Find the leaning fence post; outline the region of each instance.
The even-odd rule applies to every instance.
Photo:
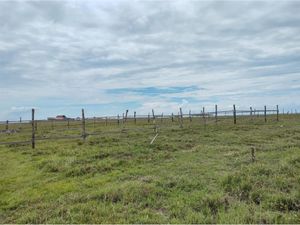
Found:
[[[32,145],[33,150],[35,147],[35,134],[34,119],[35,109],[32,109],[32,123],[31,121],[32,125],[32,141],[31,139]]]
[[[278,122],[279,120],[279,106],[277,104],[276,108],[277,120]]]
[[[183,116],[182,109],[180,106],[180,128],[183,128]]]
[[[9,121],[7,119],[6,124],[6,130],[10,129],[9,128],[8,123],[9,125]]]
[[[152,113],[153,121],[155,121],[155,116],[154,109],[152,109]]]
[[[82,108],[82,133],[83,141],[85,141],[86,137],[85,122],[84,108],[83,110]]]
[[[236,107],[237,106],[233,105],[233,114],[234,120],[234,124],[236,124]]]
[[[267,115],[266,112],[267,114],[266,106],[264,106],[264,121],[267,122]]]
[[[216,124],[218,121],[217,116],[218,118],[218,107],[216,103],[215,108],[215,120]]]

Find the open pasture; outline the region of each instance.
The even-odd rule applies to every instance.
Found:
[[[268,115],[266,124],[263,117],[237,116],[237,124],[233,124],[233,117],[220,117],[216,123],[215,118],[185,117],[180,128],[180,118],[175,118],[173,122],[168,118],[157,118],[149,123],[147,118],[137,119],[136,124],[133,118],[129,118],[124,124],[115,120],[86,120],[85,128],[88,135],[84,141],[82,137],[82,121],[70,121],[69,127],[66,121],[56,122],[38,122],[36,129],[36,148],[32,149],[30,143],[0,145],[0,223],[7,223],[300,223],[300,115],[281,115],[278,123],[275,115]],[[28,123],[10,124],[9,129],[19,130],[15,133],[0,133],[0,142],[28,141],[31,137],[32,124]],[[149,144],[156,134],[155,127],[157,127],[158,135],[153,144]],[[74,139],[58,139],[65,136],[74,136]],[[5,124],[1,124],[1,130],[5,129]]]

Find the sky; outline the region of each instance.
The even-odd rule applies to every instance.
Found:
[[[87,117],[121,114],[128,109],[129,113],[146,114],[153,109],[158,113],[177,113],[180,106],[185,112],[199,113],[204,105],[208,111],[217,103],[220,110],[232,109],[232,105],[236,103],[237,109],[261,108],[275,108],[278,103],[281,110],[300,109],[300,1],[201,1],[147,0],[141,1],[127,0],[75,1],[0,1],[0,120],[8,120],[29,119],[31,108],[36,108],[36,117],[40,119],[61,114],[73,117],[79,116],[83,107]]]

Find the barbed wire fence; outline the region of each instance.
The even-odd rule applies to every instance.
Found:
[[[275,120],[279,122],[279,109],[278,104],[275,109],[267,109],[267,107],[258,110],[251,107],[247,110],[237,110],[234,104],[232,110],[218,110],[217,104],[214,111],[206,111],[204,106],[200,113],[192,113],[190,109],[185,115],[180,107],[177,115],[173,113],[169,114],[155,114],[154,108],[151,115],[138,115],[135,111],[130,116],[128,110],[120,116],[119,114],[116,116],[94,117],[85,117],[85,111],[82,109],[80,118],[75,119],[67,118],[63,120],[35,120],[35,108],[31,112],[31,120],[27,120],[9,121],[0,121],[0,135],[4,134],[10,135],[9,141],[0,141],[0,145],[25,145],[30,144],[34,150],[37,141],[72,139],[81,139],[84,143],[87,137],[100,135],[120,133],[125,133],[131,131],[150,131],[149,135],[153,135],[150,144],[153,144],[159,134],[161,129],[165,127],[176,127],[183,130],[185,124],[192,124],[202,121],[202,125],[206,127],[210,123],[217,124],[223,120],[232,120],[233,125],[236,125],[239,117],[247,117],[253,122],[255,118],[262,117],[266,124],[268,120],[267,115],[276,115]],[[100,127],[105,128],[104,130],[96,130]],[[26,139],[21,141],[14,140],[22,138]],[[27,136],[31,132],[31,139]],[[77,131],[77,135],[72,133]],[[22,135],[17,136],[18,133]],[[53,131],[55,135],[52,135]]]

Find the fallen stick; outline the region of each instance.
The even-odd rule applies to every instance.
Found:
[[[153,144],[153,143],[158,135],[158,133],[157,133],[150,143],[150,145]]]

